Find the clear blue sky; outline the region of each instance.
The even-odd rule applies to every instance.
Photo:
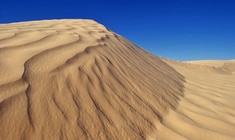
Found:
[[[114,1],[110,0],[41,0],[0,0],[0,23],[6,23],[24,21],[46,19],[82,18],[95,20],[128,39],[139,46],[154,54],[176,60],[182,61],[187,60],[210,59],[235,59],[235,0],[118,0]]]

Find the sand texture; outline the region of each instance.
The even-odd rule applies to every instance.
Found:
[[[184,62],[189,64],[190,64],[190,63],[195,65],[196,63],[200,68],[200,64],[202,66],[209,66],[213,68],[216,68],[218,70],[223,71],[227,73],[231,73],[235,74],[234,71],[235,73],[235,60],[199,60],[201,61],[197,60],[199,61],[190,61]]]
[[[21,139],[31,139],[35,140],[52,139],[118,139],[145,139],[155,128],[154,123],[163,119],[169,108],[176,108],[179,97],[183,95],[183,76],[157,57],[146,52],[120,36],[110,31],[103,26],[91,20],[55,20],[53,21],[38,21],[4,25],[0,25],[1,38],[0,43],[0,124],[0,139],[14,140]]]
[[[196,140],[206,139],[221,140],[235,140],[235,83],[235,76],[232,69],[235,66],[232,64],[229,65],[230,71],[227,70],[226,73],[218,67],[218,71],[215,71],[214,66],[210,69],[206,66],[211,65],[216,65],[221,62],[212,61],[212,63],[207,63],[204,68],[205,63],[199,63],[198,60],[194,66],[194,62],[189,62],[192,64],[184,63],[179,63],[167,60],[165,61],[173,67],[184,76],[186,81],[184,85],[184,97],[181,97],[179,104],[176,110],[170,110],[168,114],[161,123],[157,123],[157,129],[150,139],[170,139],[185,140],[189,139]],[[230,61],[223,61],[229,63],[234,62]]]
[[[235,74],[235,61],[211,62],[192,62],[182,63],[157,57],[145,51],[119,35],[111,31],[104,26],[92,20],[46,20],[42,21],[36,21],[6,24],[0,24],[0,140],[84,140],[89,139],[100,140],[115,140],[168,139],[235,139]]]

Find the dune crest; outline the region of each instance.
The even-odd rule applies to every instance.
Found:
[[[176,109],[179,99],[183,94],[183,85],[184,77],[159,58],[146,52],[125,39],[109,30],[105,27],[91,20],[48,20],[40,21],[26,22],[0,25],[0,125],[0,139],[11,140],[24,139],[35,139],[33,140],[51,139],[144,139],[156,129],[155,122],[161,122],[169,109]]]
[[[111,31],[104,26],[92,20],[45,20],[7,24],[0,24],[0,139],[9,140],[22,140],[29,139],[36,140],[49,139],[68,140],[79,139],[100,139],[104,140],[117,139],[135,139],[159,140],[174,139],[180,140],[193,139],[197,140],[206,139],[212,139],[231,140],[235,138],[235,61],[210,60],[183,62],[178,62],[155,56],[145,51],[119,35]]]

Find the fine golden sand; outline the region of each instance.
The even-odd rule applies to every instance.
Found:
[[[155,56],[147,52],[93,20],[46,20],[6,24],[0,24],[0,140],[50,140],[105,139],[109,140],[114,139],[120,140],[133,139],[213,139],[235,139],[235,106],[234,102],[235,96],[235,61],[206,61],[181,63]]]
[[[224,140],[231,140],[235,139],[235,102],[234,104],[235,96],[235,75],[233,74],[235,70],[235,65],[234,61],[199,61],[183,63],[179,63],[167,60],[164,60],[173,67],[184,76],[186,81],[184,91],[184,97],[181,97],[180,100],[179,105],[176,110],[170,110],[168,114],[164,119],[163,123],[157,123],[156,125],[157,129],[149,139],[175,139],[179,140],[192,139],[199,140],[203,139]],[[211,68],[209,68],[208,65],[215,65]],[[217,67],[218,71],[215,71],[214,67]],[[231,68],[229,71],[227,67]]]

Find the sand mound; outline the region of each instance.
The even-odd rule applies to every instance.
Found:
[[[190,65],[183,63],[178,63],[171,61],[166,61],[184,76],[186,81],[184,91],[185,96],[180,98],[180,103],[176,110],[170,110],[169,114],[165,117],[162,123],[157,123],[156,126],[157,128],[149,139],[175,139],[179,140],[192,139],[198,140],[205,139],[228,140],[233,140],[235,137],[235,106],[234,102],[235,98],[235,75],[227,73],[220,73],[218,69],[218,71],[214,71],[214,69],[208,69],[208,67],[201,67],[201,65],[195,64]],[[226,63],[230,63],[232,61],[226,61]]]
[[[198,60],[194,61],[186,61],[183,63],[190,63],[194,64],[205,65],[215,67],[219,68],[217,67],[221,67],[226,63],[235,63],[235,60]]]
[[[235,71],[235,60],[199,60],[201,61],[197,60],[199,61],[189,61],[185,62],[185,63],[201,65],[205,66],[209,66],[214,68],[218,68],[216,69],[222,71],[229,73],[234,73]]]
[[[27,139],[39,140],[46,139],[139,139],[146,139],[157,128],[155,122],[161,122],[169,109],[175,109],[180,96],[183,95],[183,76],[177,72],[170,66],[157,57],[150,54],[144,51],[118,35],[110,31],[102,25],[90,20],[53,20],[49,21],[40,21],[5,24],[0,25],[0,125],[0,139],[8,140]]]
[[[116,139],[120,140],[131,139],[158,139],[162,140],[171,139],[176,140],[194,139],[198,140],[205,139],[231,140],[235,138],[235,66],[235,61],[199,61],[183,63],[165,59],[152,55],[101,25],[91,20],[50,20],[46,21],[39,21],[8,24],[0,24],[0,139],[9,140],[19,140],[31,139],[35,140],[50,139],[71,140],[76,139]]]

